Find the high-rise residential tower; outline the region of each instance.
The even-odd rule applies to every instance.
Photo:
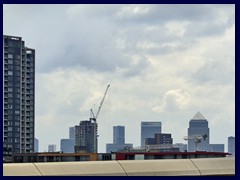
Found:
[[[113,126],[113,144],[110,143],[106,144],[106,152],[109,153],[112,151],[115,152],[121,150],[123,150],[125,148],[132,148],[133,146],[133,144],[127,143],[129,144],[125,144],[125,127],[123,126]]]
[[[192,119],[190,120],[189,125],[188,132],[188,136],[202,135],[206,134],[207,136],[208,137],[204,140],[201,140],[201,141],[198,146],[198,150],[201,151],[209,151],[209,133],[208,122],[206,118],[198,111]],[[189,152],[193,152],[196,151],[195,142],[194,144],[194,139],[190,139],[192,140],[188,140],[188,150]]]
[[[75,152],[79,152],[83,151],[89,153],[97,153],[98,151],[98,141],[97,136],[98,138],[97,131],[97,125],[96,121],[87,120],[85,121],[81,121],[79,125],[80,126],[75,126]]]
[[[34,117],[35,111],[35,50],[30,48],[26,47],[24,42],[21,37],[3,35],[3,40],[3,105],[4,103],[3,110],[3,157],[10,156],[14,153],[27,153],[34,152],[34,129],[35,119]]]
[[[228,152],[232,154],[233,155],[235,155],[235,137],[231,136],[229,137],[228,138]]]
[[[141,146],[145,145],[145,139],[148,138],[154,138],[155,133],[161,133],[161,127],[162,123],[160,122],[141,122]]]

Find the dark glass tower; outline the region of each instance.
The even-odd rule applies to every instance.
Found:
[[[113,143],[116,144],[125,144],[125,127],[123,126],[114,126],[113,129]]]
[[[3,156],[5,157],[9,156],[10,158],[13,153],[27,153],[34,152],[34,126],[35,118],[34,119],[35,109],[35,50],[30,48],[25,47],[25,43],[21,37],[9,36],[3,35],[3,92],[3,104],[4,102],[3,111]]]
[[[199,112],[197,112],[195,116],[189,121],[188,136],[194,136],[199,135],[201,136],[205,134],[207,135],[207,138],[204,140],[202,139],[198,146],[199,146],[199,151],[209,151],[210,146],[209,145],[209,133],[208,122],[206,118]],[[194,139],[190,139],[192,140],[188,140],[188,151],[190,152],[194,152],[196,151],[195,142],[194,144]]]

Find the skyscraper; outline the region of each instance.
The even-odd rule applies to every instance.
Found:
[[[161,122],[141,122],[141,146],[145,145],[145,139],[148,138],[154,138],[155,133],[161,133]]]
[[[84,121],[81,121],[79,125],[80,126],[75,126],[75,152],[84,151],[88,153],[97,153],[98,151],[97,131],[97,125],[96,121],[93,121],[88,120]]]
[[[27,153],[34,152],[34,128],[35,120],[34,116],[35,112],[35,57],[35,50],[30,48],[26,47],[24,42],[21,37],[12,36],[8,36],[4,35],[3,38],[3,76],[4,74],[3,81],[4,90],[3,97],[4,108],[3,113],[3,156],[5,157],[10,156],[14,153]]]
[[[233,155],[235,155],[235,137],[231,136],[229,137],[228,138],[228,152],[232,154]]]
[[[123,126],[114,126],[113,129],[113,143],[116,144],[125,144],[125,127]]]
[[[209,151],[209,133],[208,122],[206,118],[198,111],[194,117],[189,121],[188,136],[201,135],[207,134],[207,138],[205,140],[201,140],[201,142],[199,144],[199,151]],[[193,139],[189,140],[188,141],[188,150],[189,152],[193,152],[197,150],[196,149],[195,144]]]
[[[115,152],[121,150],[125,148],[132,148],[133,146],[133,144],[127,143],[129,144],[125,144],[125,127],[123,126],[113,126],[113,144],[110,143],[106,144],[106,152],[109,153],[112,151]]]
[[[70,127],[69,130],[69,139],[73,139],[74,141],[75,137],[75,127]]]

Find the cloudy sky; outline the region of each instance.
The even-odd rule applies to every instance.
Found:
[[[78,124],[82,120],[89,119],[91,107],[96,112],[108,84],[111,85],[98,118],[99,132],[99,152],[105,152],[105,143],[112,143],[113,126],[120,125],[125,126],[125,138],[127,143],[133,143],[135,147],[140,145],[140,121],[162,121],[162,133],[172,133],[174,143],[187,143],[182,139],[187,133],[189,120],[199,111],[208,119],[210,130],[210,143],[224,143],[227,147],[227,137],[235,134],[235,5],[103,5],[23,5],[3,5],[3,31],[5,35],[21,36],[28,47],[36,49],[36,117],[35,136],[40,140],[40,151],[47,151],[47,144],[56,144],[59,151],[61,138],[68,138],[68,128]]]

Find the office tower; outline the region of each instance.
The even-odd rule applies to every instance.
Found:
[[[224,144],[210,144],[209,147],[209,151],[214,152],[224,152]]]
[[[75,126],[75,152],[82,152],[93,153],[97,153],[98,144],[97,139],[97,125],[96,121],[93,121],[88,120],[84,121],[81,121],[79,125],[80,126]]]
[[[161,122],[141,122],[141,146],[145,145],[145,139],[148,138],[153,138],[155,133],[161,133]]]
[[[48,152],[56,152],[56,145],[55,144],[52,144],[48,145]]]
[[[123,126],[114,126],[113,129],[113,143],[116,144],[125,144],[125,127]]]
[[[203,138],[200,143],[198,145],[198,150],[201,151],[209,151],[209,138],[210,140],[209,133],[208,122],[206,118],[198,111],[194,117],[189,121],[188,136],[192,136],[199,135],[201,136],[205,134],[207,135],[207,137],[204,141]],[[188,140],[188,150],[189,152],[193,152],[196,151],[195,142],[194,144],[194,139],[190,139],[192,140]]]
[[[69,139],[73,139],[74,141],[75,137],[75,127],[70,127],[69,130]]]
[[[74,139],[61,139],[60,144],[60,151],[64,153],[74,153],[74,142],[75,144]]]
[[[133,147],[133,144],[127,143],[125,145],[125,127],[123,126],[114,126],[113,129],[113,144],[110,143],[106,144],[106,152],[109,153],[112,151],[112,152],[116,152],[127,148],[128,149]]]
[[[13,153],[29,153],[34,152],[34,128],[35,120],[34,121],[35,106],[35,50],[30,48],[26,47],[24,42],[21,37],[9,36],[4,35],[3,38],[3,90],[4,88],[3,99],[4,106],[3,115],[3,156],[6,157],[8,156],[11,157]]]
[[[235,155],[235,137],[231,136],[229,137],[228,138],[228,153],[232,153],[230,154]]]
[[[34,138],[34,152],[39,152],[39,140],[36,138]]]

